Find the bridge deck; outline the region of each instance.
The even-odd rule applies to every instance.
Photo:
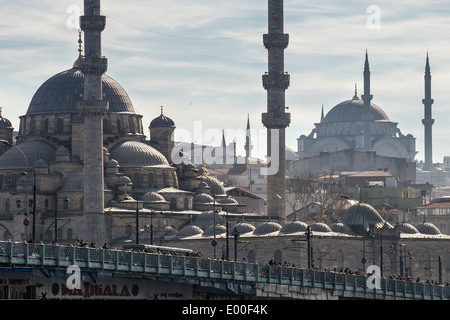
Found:
[[[409,299],[438,300],[450,300],[450,287],[437,285],[381,278],[379,289],[368,289],[367,284],[368,276],[321,271],[291,267],[277,267],[248,263],[218,260],[208,258],[139,252],[110,249],[54,245],[0,242],[0,264],[43,267],[65,268],[71,265],[76,265],[85,270],[89,269],[114,272],[142,273],[150,275],[210,280],[238,281],[248,283],[260,283],[281,284],[335,290],[359,292]]]

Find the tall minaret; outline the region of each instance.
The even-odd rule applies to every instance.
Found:
[[[253,147],[251,143],[251,132],[250,127],[249,116],[248,114],[246,133],[245,151],[246,153],[246,162],[248,165],[248,161],[251,156],[251,151]]]
[[[428,52],[426,57],[425,76],[424,75],[425,82],[425,97],[422,101],[424,105],[424,119],[421,120],[424,126],[425,154],[425,159],[424,170],[430,170],[432,167],[432,126],[434,123],[434,119],[432,119],[432,105],[435,99],[431,99],[431,76],[429,63]]]
[[[367,49],[366,49],[363,77],[364,75],[364,93],[361,97],[364,103],[362,118],[364,122],[364,143],[363,150],[369,150],[372,148],[371,141],[371,134],[370,121],[372,120],[371,109],[370,107],[373,96],[370,91],[370,72]]]
[[[290,123],[290,114],[286,113],[285,100],[285,90],[289,87],[290,81],[290,77],[288,73],[284,71],[284,50],[288,47],[289,35],[284,33],[283,0],[268,0],[268,34],[263,35],[264,46],[268,51],[268,71],[262,78],[264,88],[267,90],[267,112],[262,114],[262,123],[267,129],[267,150],[270,166],[267,171],[267,212],[270,217],[284,219],[285,217],[286,196],[285,191],[286,187],[285,170],[285,129]]]
[[[100,0],[84,0],[84,16],[80,16],[80,26],[84,33],[84,56],[79,65],[81,71],[84,75],[84,90],[83,99],[79,104],[79,109],[84,118],[85,141],[84,146],[85,150],[84,155],[84,212],[83,219],[84,225],[82,234],[85,241],[94,242],[101,245],[106,241],[106,235],[104,213],[104,183],[103,160],[103,133],[102,120],[105,114],[108,110],[108,102],[103,100],[102,87],[102,75],[107,71],[107,59],[102,56],[101,47],[101,32],[104,30],[106,22],[105,16],[100,15]]]

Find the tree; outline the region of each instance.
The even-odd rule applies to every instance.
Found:
[[[288,202],[294,212],[300,216],[301,220],[305,221],[309,219],[308,214],[308,206],[310,206],[314,203],[317,203],[319,210],[314,218],[316,219],[327,220],[331,219],[335,212],[341,210],[345,204],[341,196],[347,194],[348,188],[341,184],[340,175],[330,171],[317,175],[310,172],[303,172],[296,176],[289,179],[288,184],[290,195],[288,198]]]

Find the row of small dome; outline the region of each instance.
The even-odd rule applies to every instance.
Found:
[[[258,225],[257,227],[247,222],[240,222],[232,226],[227,230],[230,237],[236,229],[240,235],[246,234],[247,235],[262,236],[271,234],[278,235],[285,235],[294,234],[300,232],[306,232],[308,224],[301,221],[292,221],[282,226],[276,222],[270,221]],[[195,224],[191,224],[182,228],[178,231],[174,228],[168,226],[159,231],[166,237],[171,237],[184,238],[196,236],[210,237],[214,235],[214,225],[209,226],[203,230],[201,227]],[[355,235],[351,228],[340,221],[335,222],[331,226],[319,221],[314,223],[309,225],[311,231],[329,233],[336,233],[348,235]],[[407,223],[404,223],[398,226],[400,232],[409,234],[438,235],[442,233],[431,223],[425,222],[415,227]],[[216,236],[224,235],[227,231],[226,227],[222,224],[215,225],[215,232]]]

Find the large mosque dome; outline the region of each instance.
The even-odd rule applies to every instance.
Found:
[[[54,113],[75,114],[79,113],[78,106],[78,102],[83,99],[84,87],[84,75],[79,68],[75,67],[71,69],[63,71],[51,77],[41,85],[34,95],[27,111],[27,115],[33,115]],[[102,77],[102,85],[104,97],[109,103],[109,112],[135,113],[132,103],[128,95],[121,85],[105,73]]]
[[[338,104],[329,111],[322,121],[322,122],[326,123],[333,122],[348,122],[359,121],[363,120],[362,116],[364,107],[364,101],[356,97],[351,100],[347,100],[342,102]],[[385,112],[378,106],[372,102],[370,105],[370,112],[372,120],[377,121],[389,121],[389,119]]]

